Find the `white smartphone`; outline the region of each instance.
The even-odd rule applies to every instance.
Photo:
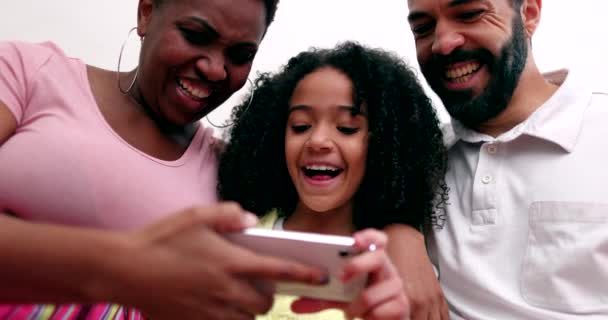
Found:
[[[256,228],[249,228],[240,233],[231,233],[226,235],[230,241],[247,248],[257,253],[294,260],[305,264],[322,268],[329,273],[329,282],[325,285],[318,286],[298,283],[284,282],[276,284],[277,293],[335,301],[350,302],[361,292],[367,281],[367,275],[361,275],[345,283],[340,280],[338,276],[348,258],[361,253],[354,246],[355,240],[351,237],[319,234],[315,233],[298,232]]]

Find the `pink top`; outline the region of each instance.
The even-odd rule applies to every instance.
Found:
[[[134,148],[113,131],[100,112],[90,88],[85,65],[82,61],[68,57],[52,43],[30,44],[15,42],[0,42],[0,100],[13,112],[18,124],[17,132],[0,147],[0,212],[11,212],[24,219],[47,222],[120,230],[137,228],[184,208],[216,202],[217,156],[211,129],[199,128],[186,152],[176,161],[159,160]]]
[[[18,126],[15,134],[0,146],[0,212],[11,212],[22,219],[107,229],[122,230],[137,228],[184,208],[216,202],[217,156],[214,146],[215,140],[210,129],[199,128],[186,152],[177,161],[163,161],[150,156],[134,148],[113,131],[100,112],[90,88],[85,65],[82,61],[68,57],[52,43],[35,44],[0,42],[0,99],[15,116]],[[58,319],[69,320],[142,319],[136,310],[115,305],[98,304],[90,306],[72,305],[0,305],[0,319]]]

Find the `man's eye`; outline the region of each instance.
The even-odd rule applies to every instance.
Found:
[[[302,133],[309,129],[312,126],[308,125],[293,125],[292,124],[291,129],[294,133]]]
[[[434,26],[434,23],[423,23],[425,24],[421,24],[413,26],[412,27],[412,32],[413,32],[415,36],[422,36],[426,34],[432,30]]]
[[[345,127],[341,126],[343,127],[338,127],[338,130],[342,133],[348,135],[354,134],[358,132],[359,130],[359,128],[353,127]]]
[[[208,44],[210,40],[208,36],[204,33],[185,28],[180,28],[180,31],[185,39],[190,43],[197,46],[204,45]]]
[[[479,9],[477,10],[473,10],[460,13],[459,13],[457,17],[461,20],[464,21],[470,21],[474,20],[482,15],[483,12],[484,14],[484,10]]]

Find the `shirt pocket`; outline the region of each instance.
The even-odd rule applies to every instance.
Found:
[[[552,202],[534,202],[530,209],[530,224],[527,247],[523,261],[521,281],[521,294],[530,305],[552,310],[579,313],[597,312],[608,308],[608,204],[581,203],[575,202]]]

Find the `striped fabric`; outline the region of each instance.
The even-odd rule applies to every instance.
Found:
[[[144,318],[137,310],[117,305],[105,304],[100,304],[89,306],[85,306],[73,304],[71,305],[0,305],[0,320],[143,320]]]

